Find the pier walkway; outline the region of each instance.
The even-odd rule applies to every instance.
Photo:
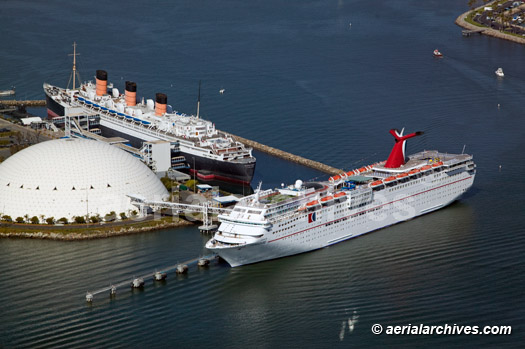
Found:
[[[206,260],[209,262],[213,260],[218,259],[218,256],[214,254],[206,256],[196,258],[176,264],[171,266],[160,269],[146,275],[138,277],[133,276],[133,279],[128,279],[124,281],[112,284],[106,287],[101,288],[93,291],[88,291],[86,294],[86,302],[93,302],[94,296],[103,293],[107,293],[111,296],[115,295],[118,288],[127,287],[130,289],[137,288],[133,286],[133,282],[140,279],[144,282],[151,279],[151,280],[155,281],[155,274],[158,270],[158,272],[169,274],[167,273],[175,272],[184,266],[188,267],[194,265],[200,260]]]

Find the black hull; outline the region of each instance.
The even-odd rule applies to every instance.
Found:
[[[238,183],[250,183],[253,177],[255,169],[255,159],[249,162],[243,163],[239,163],[228,161],[220,161],[206,158],[188,153],[180,152],[180,155],[184,157],[190,168],[190,172],[197,171],[196,175],[199,179],[206,180],[221,180]],[[100,125],[99,127],[104,137],[121,137],[128,140],[130,145],[140,149],[144,140],[113,129],[106,126]]]
[[[65,111],[64,107],[59,104],[46,94],[46,102],[47,112],[48,118],[63,116],[64,116]]]

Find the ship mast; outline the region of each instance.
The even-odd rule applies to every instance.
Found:
[[[200,92],[201,86],[201,82],[199,79],[198,99],[197,104],[197,113],[196,117],[197,119],[199,118],[200,102]]]
[[[74,50],[73,54],[69,54],[68,56],[73,56],[73,66],[71,75],[73,80],[73,85],[72,89],[74,90],[76,86],[75,81],[77,75],[80,82],[80,76],[77,70],[76,69],[76,56],[81,54],[77,54],[76,51],[76,47],[77,45],[75,41],[73,44]],[[71,82],[71,78],[70,76],[70,80]],[[68,86],[69,88],[69,84],[68,82]]]

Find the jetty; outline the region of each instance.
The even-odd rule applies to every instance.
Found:
[[[188,267],[195,264],[202,267],[209,265],[209,261],[219,259],[216,254],[195,258],[184,262],[178,263],[175,265],[156,270],[146,275],[137,277],[120,282],[92,291],[88,291],[85,296],[87,302],[92,303],[95,295],[107,293],[111,296],[115,296],[118,289],[124,287],[132,290],[135,288],[142,288],[147,280],[151,279],[153,282],[164,281],[167,277],[168,273],[179,274],[185,273],[188,271]]]
[[[250,146],[254,149],[261,151],[280,158],[300,164],[304,166],[316,169],[325,173],[335,175],[344,172],[342,169],[338,169],[319,162],[315,161],[280,150],[260,143],[255,141],[251,140],[229,133],[222,131],[233,137],[240,142]]]
[[[288,161],[291,161],[301,165],[315,169],[327,174],[334,175],[344,172],[342,169],[338,169],[334,167],[290,153],[270,146],[223,131],[219,131],[225,133],[242,143],[246,144],[254,149]],[[2,100],[0,103],[7,106],[20,106],[22,105],[32,107],[39,107],[47,105],[45,100]]]
[[[46,106],[46,101],[44,100],[0,100],[0,104],[2,104],[8,106],[19,106],[38,107],[42,107]]]

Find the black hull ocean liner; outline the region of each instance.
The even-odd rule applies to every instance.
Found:
[[[96,116],[100,123],[98,127],[104,136],[109,137],[118,136],[124,138],[134,147],[140,148],[144,142],[165,141],[174,142],[178,156],[183,156],[190,172],[195,173],[198,178],[205,180],[224,180],[237,183],[249,184],[253,177],[256,161],[251,148],[236,140],[231,136],[216,129],[213,123],[199,117],[199,104],[197,110],[197,115],[188,115],[174,111],[167,103],[167,95],[157,92],[155,101],[149,99],[138,103],[136,94],[137,84],[126,80],[124,95],[112,85],[107,83],[107,72],[97,69],[96,84],[90,81],[82,84],[77,88],[66,89],[44,83],[44,89],[46,96],[48,115],[51,118],[82,115],[89,116]]]

